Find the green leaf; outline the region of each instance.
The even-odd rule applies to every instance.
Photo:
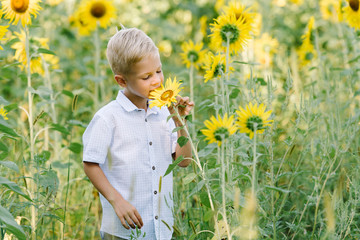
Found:
[[[206,213],[205,211],[204,217],[204,221],[206,221],[206,222],[210,220],[213,216],[214,214],[212,210],[210,208]]]
[[[8,149],[8,148],[4,143],[0,142],[0,151],[6,151],[7,153]]]
[[[0,132],[2,132],[7,134],[13,137],[19,137],[19,136],[13,129],[6,126],[0,123]]]
[[[68,149],[77,154],[79,154],[81,152],[82,148],[82,144],[74,142],[72,142],[68,148]]]
[[[13,170],[17,172],[19,172],[19,168],[18,167],[14,162],[10,161],[0,161],[0,165],[4,165],[3,166]]]
[[[189,239],[190,240],[194,240],[197,235],[197,234],[192,233],[192,234]]]
[[[184,157],[183,156],[179,156],[172,164],[170,164],[165,173],[163,177],[164,177],[170,173],[171,173],[174,168],[182,161],[184,160]]]
[[[175,128],[172,130],[172,132],[176,132],[184,128],[184,126],[180,126]]]
[[[190,139],[184,136],[180,136],[177,141],[177,143],[181,146],[179,147],[183,147],[188,141]]]
[[[14,219],[14,218],[9,211],[0,205],[0,221],[5,225],[5,229],[9,231],[11,233],[15,235],[18,239],[22,240],[26,240],[26,235],[21,226],[17,224],[17,223]]]
[[[291,191],[284,189],[272,186],[266,185],[265,188],[272,190],[278,191],[284,193],[290,193]]]
[[[71,92],[66,90],[62,90],[62,94],[63,94],[71,98],[75,97],[73,96],[75,95]]]
[[[10,102],[6,100],[6,99],[1,96],[0,97],[0,105],[8,105]]]
[[[172,117],[176,115],[174,112],[173,114],[172,114],[168,116],[166,121],[168,122]]]
[[[43,48],[38,48],[37,51],[39,53],[49,54],[52,55],[56,55],[53,51]]]
[[[212,153],[215,148],[216,148],[217,144],[214,143],[214,144],[207,145],[206,147],[202,149],[198,152],[198,156],[199,158],[208,156],[208,155]]]
[[[210,202],[208,196],[207,192],[201,192],[200,195],[200,199],[202,204],[209,208],[211,208]]]
[[[195,179],[197,175],[194,173],[189,173],[189,174],[185,176],[182,180],[185,185],[190,183],[191,182]]]
[[[65,134],[68,135],[69,133],[68,129],[63,126],[62,125],[53,123],[52,126],[52,128],[50,128]]]
[[[17,109],[18,108],[18,104],[16,103],[12,104],[11,104],[4,107],[4,109],[8,112],[12,111],[13,109]]]
[[[234,99],[239,95],[240,91],[238,88],[234,88],[233,90],[232,88],[232,91],[229,97],[231,98],[229,99]]]
[[[32,201],[29,196],[22,192],[22,191],[19,186],[15,183],[11,181],[4,177],[0,177],[0,184],[15,192],[16,193],[17,193],[25,198],[30,201]]]
[[[186,116],[185,117],[185,118],[188,122],[192,123],[192,119],[193,119],[191,114],[190,114]]]
[[[192,189],[192,190],[188,196],[189,197],[201,190],[205,184],[205,181],[203,180],[201,180],[197,185],[196,187]]]

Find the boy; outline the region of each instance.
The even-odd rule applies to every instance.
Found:
[[[172,108],[149,108],[149,93],[160,86],[163,81],[159,52],[152,40],[145,33],[137,28],[119,30],[110,40],[107,47],[107,57],[117,83],[122,87],[124,91],[119,91],[117,98],[99,110],[94,116],[83,135],[84,152],[83,157],[84,171],[99,192],[103,211],[102,225],[100,231],[102,239],[130,239],[131,230],[136,226],[146,233],[145,239],[154,240],[160,240],[171,239],[172,232],[162,221],[166,222],[169,226],[173,226],[172,205],[172,173],[162,179],[161,192],[159,190],[159,180],[173,160],[182,155],[184,159],[178,166],[187,167],[191,160],[191,147],[189,142],[181,148],[177,143],[177,137],[186,136],[185,130],[180,130],[176,133],[171,133],[174,128],[182,125],[176,117],[167,121],[170,112],[175,112]],[[188,115],[194,105],[187,97],[178,97],[178,104],[186,107],[178,107],[180,115],[184,116]]]

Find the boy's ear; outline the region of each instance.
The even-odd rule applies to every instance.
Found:
[[[123,75],[115,75],[114,77],[116,82],[122,87],[125,88],[126,86],[126,81]]]

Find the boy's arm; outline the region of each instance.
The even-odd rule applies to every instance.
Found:
[[[120,220],[123,226],[127,229],[129,229],[129,224],[134,230],[135,226],[134,223],[140,228],[144,225],[141,217],[136,208],[123,198],[119,192],[112,186],[106,177],[99,165],[100,164],[88,162],[83,162],[84,170],[86,174],[97,190],[109,201]],[[127,226],[126,221],[128,224]]]
[[[173,155],[174,160],[180,156],[184,156],[184,160],[179,163],[178,166],[182,167],[186,167],[190,164],[192,156],[192,153],[190,141],[189,141],[183,146],[181,148],[179,144],[176,145],[175,153]],[[194,107],[194,103],[189,101],[189,97],[177,97],[177,106],[181,105],[177,108],[180,116],[187,116],[190,112],[193,107]],[[178,138],[182,136],[187,137],[189,137],[186,132],[185,129],[181,129],[177,131]],[[181,122],[175,115],[173,118],[176,127],[178,127],[182,126]],[[174,111],[173,107],[169,107],[169,110],[172,115]]]
[[[182,167],[186,167],[190,164],[192,156],[191,145],[189,140],[184,146],[180,147],[179,143],[178,145],[177,143],[175,151],[173,158],[175,159],[179,157],[179,156],[183,156],[184,158],[184,160],[179,163],[178,166]],[[185,130],[183,129],[177,131],[178,138],[182,136],[187,137],[188,137]],[[182,125],[180,124],[175,123],[176,127],[178,127]]]

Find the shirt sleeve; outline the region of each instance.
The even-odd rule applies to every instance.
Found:
[[[110,129],[106,122],[100,115],[96,114],[86,129],[83,135],[83,143],[84,147],[83,154],[83,162],[90,162],[102,164],[105,162],[110,145],[112,137]]]

